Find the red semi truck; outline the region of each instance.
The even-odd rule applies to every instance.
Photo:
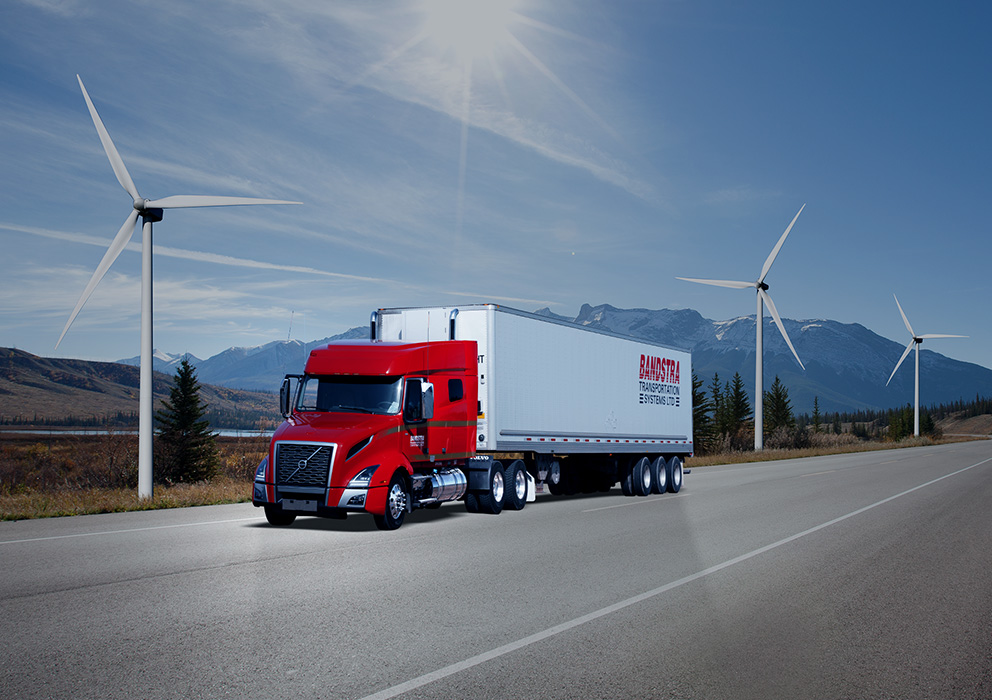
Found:
[[[468,511],[496,514],[505,509],[522,509],[542,489],[557,494],[611,490],[618,481],[625,495],[676,492],[682,487],[684,458],[692,453],[691,357],[688,352],[497,305],[485,304],[456,307],[381,309],[372,314],[369,341],[338,341],[311,351],[302,375],[288,375],[281,386],[280,403],[285,420],[274,434],[268,454],[256,471],[252,500],[275,526],[290,525],[299,514],[341,518],[355,512],[371,512],[379,529],[396,530],[413,509],[438,507],[446,501],[464,500]]]

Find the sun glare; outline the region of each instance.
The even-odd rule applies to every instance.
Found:
[[[512,20],[516,0],[423,0],[426,19],[425,31],[432,41],[444,50],[454,51],[460,60],[469,62],[490,55],[508,37],[508,26]]]

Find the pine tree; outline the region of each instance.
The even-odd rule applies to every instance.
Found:
[[[214,433],[210,432],[208,421],[203,419],[207,409],[199,394],[200,386],[193,366],[184,357],[177,370],[168,401],[162,400],[163,408],[155,414],[159,424],[157,480],[166,483],[191,482],[208,480],[214,476],[218,468],[219,460]]]
[[[711,400],[713,415],[713,429],[715,436],[723,436],[727,431],[727,426],[724,394],[721,388],[718,372],[714,374],[710,387]]]
[[[736,434],[746,430],[752,414],[750,402],[740,374],[736,372],[726,398],[728,426],[731,433]]]
[[[712,405],[706,393],[702,389],[703,382],[693,371],[692,376],[693,422],[693,440],[694,448],[697,453],[705,453],[709,451],[713,441],[713,419],[711,415]]]
[[[781,382],[777,374],[769,391],[764,392],[764,429],[767,434],[773,433],[779,428],[793,429],[795,425],[795,419],[791,408],[791,404],[786,387]]]
[[[819,409],[818,396],[814,396],[814,400],[812,418],[813,432],[817,433],[821,432],[822,426],[822,417]]]

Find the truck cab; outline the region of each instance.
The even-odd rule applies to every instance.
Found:
[[[257,469],[252,502],[264,508],[269,523],[287,526],[300,514],[342,518],[350,511],[372,512],[380,529],[395,529],[413,508],[430,506],[463,497],[468,480],[458,466],[474,456],[477,409],[477,349],[475,341],[405,343],[370,341],[338,341],[311,351],[303,375],[287,375],[280,394],[284,422],[274,434],[267,459]]]

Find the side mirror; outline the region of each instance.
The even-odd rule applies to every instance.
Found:
[[[434,411],[434,398],[433,385],[421,379],[408,379],[406,385],[403,416],[406,423],[416,423],[431,419]]]
[[[280,388],[280,410],[283,417],[288,418],[290,414],[291,381],[289,377],[285,377]]]
[[[423,382],[422,387],[422,412],[421,414],[424,420],[428,420],[433,418],[434,408],[434,388],[432,383],[428,382]]]

